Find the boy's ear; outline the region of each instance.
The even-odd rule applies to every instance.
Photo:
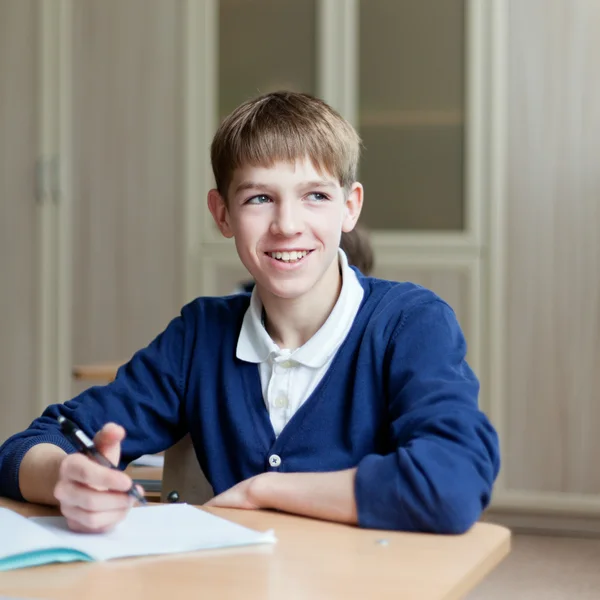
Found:
[[[362,209],[364,193],[363,186],[358,182],[354,182],[346,199],[344,210],[344,217],[342,223],[342,232],[348,232],[353,230],[360,215]]]
[[[229,214],[225,200],[218,191],[217,189],[212,189],[208,192],[207,201],[208,207],[218,228],[223,236],[227,238],[233,237],[233,233],[230,226],[229,219]]]

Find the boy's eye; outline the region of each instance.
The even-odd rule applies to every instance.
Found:
[[[259,195],[252,197],[246,201],[246,204],[251,204],[256,205],[265,203],[270,201],[269,197],[265,195]]]
[[[328,196],[322,193],[318,192],[312,192],[307,195],[307,199],[309,200],[318,201],[323,201],[328,200]]]

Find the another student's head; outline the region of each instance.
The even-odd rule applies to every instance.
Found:
[[[358,224],[352,231],[342,233],[340,246],[346,254],[349,264],[356,266],[364,275],[370,275],[374,267],[374,256],[368,233],[368,232]]]
[[[224,120],[214,138],[211,149],[212,165],[217,187],[209,192],[208,205],[223,236],[234,237],[239,257],[257,283],[260,292],[283,298],[298,298],[312,291],[325,293],[340,282],[336,260],[341,234],[352,230],[359,216],[363,198],[362,186],[355,180],[360,147],[359,137],[350,124],[324,102],[305,94],[279,92],[262,96],[243,104]]]

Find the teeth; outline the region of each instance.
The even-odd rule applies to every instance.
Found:
[[[308,251],[293,251],[289,252],[286,251],[282,252],[273,252],[269,253],[270,257],[287,262],[294,262],[299,260],[305,257],[308,253]]]

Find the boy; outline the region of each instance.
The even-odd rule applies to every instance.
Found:
[[[465,361],[465,342],[452,310],[432,292],[408,283],[394,283],[366,277],[350,267],[339,247],[341,232],[353,230],[362,208],[363,188],[355,179],[360,141],[354,129],[325,103],[307,95],[283,92],[265,95],[240,106],[222,123],[213,140],[211,156],[217,188],[208,192],[208,206],[223,236],[234,239],[239,257],[257,283],[253,293],[219,298],[200,298],[189,304],[148,347],[136,353],[109,386],[91,388],[66,404],[50,406],[27,430],[10,438],[0,449],[0,494],[33,502],[58,504],[72,530],[103,531],[123,519],[131,506],[130,478],[122,472],[109,470],[76,453],[57,428],[56,417],[64,414],[95,440],[102,453],[123,467],[139,455],[165,450],[189,431],[201,466],[215,492],[213,506],[274,509],[366,527],[449,533],[465,532],[476,520],[488,502],[499,465],[497,434],[477,407],[478,381]]]

